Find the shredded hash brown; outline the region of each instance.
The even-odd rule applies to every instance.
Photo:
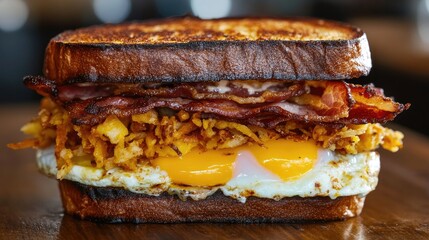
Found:
[[[86,125],[73,125],[66,111],[48,98],[43,98],[38,117],[24,126],[22,131],[35,137],[18,143],[9,144],[9,147],[17,149],[30,147],[45,148],[55,143],[55,152],[59,171],[57,177],[61,178],[65,176],[75,161],[87,156],[92,156],[94,167],[108,169],[119,167],[129,170],[135,170],[137,162],[146,161],[163,156],[179,156],[185,154],[195,148],[210,149],[217,149],[232,148],[249,143],[260,144],[272,139],[286,138],[298,141],[313,140],[321,147],[346,154],[354,154],[373,150],[381,146],[385,149],[394,152],[402,148],[403,133],[383,127],[379,124],[350,124],[340,127],[305,123],[290,121],[270,129],[254,126],[248,126],[238,123],[214,119],[203,119],[200,113],[191,113],[183,111],[171,112],[151,110],[142,114],[138,114],[125,118],[119,118],[113,115],[108,116],[102,123],[94,126]]]

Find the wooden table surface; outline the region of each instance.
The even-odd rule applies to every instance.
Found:
[[[37,172],[35,161],[35,152],[31,150],[13,151],[6,148],[4,144],[24,138],[18,130],[21,125],[37,113],[37,106],[21,105],[0,106],[0,184],[0,239],[130,239],[231,239],[353,239],[429,239],[429,139],[409,130],[402,129],[406,136],[404,149],[396,154],[382,152],[382,167],[379,184],[376,190],[368,195],[363,212],[360,217],[338,222],[295,224],[128,224],[102,224],[79,220],[63,214],[56,181],[48,178]]]

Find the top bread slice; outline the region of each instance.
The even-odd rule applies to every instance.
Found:
[[[169,19],[96,26],[64,32],[51,40],[46,50],[44,69],[45,77],[61,84],[80,82],[128,82],[132,83],[160,81],[167,82],[187,82],[247,79],[322,80],[337,80],[355,78],[368,74],[371,67],[370,53],[367,39],[362,30],[348,25],[330,21],[306,18],[289,18],[285,19],[255,18],[204,20],[192,17],[182,17]]]

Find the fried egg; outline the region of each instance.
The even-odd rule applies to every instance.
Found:
[[[76,161],[69,173],[63,178],[84,184],[99,187],[120,187],[133,192],[147,194],[156,196],[164,192],[178,195],[182,198],[190,197],[195,200],[203,199],[219,190],[225,195],[244,203],[249,196],[279,200],[279,198],[298,196],[303,197],[328,196],[334,199],[340,196],[365,195],[376,188],[378,180],[378,173],[380,168],[379,155],[375,152],[368,152],[351,155],[344,155],[317,147],[315,143],[311,141],[296,142],[291,140],[282,139],[269,141],[262,146],[256,144],[227,149],[203,151],[198,149],[180,157],[168,157],[158,158],[143,164],[139,164],[136,171],[128,171],[118,168],[107,170],[92,167],[90,163],[91,159]],[[38,166],[45,174],[55,176],[57,172],[56,162],[53,148],[37,151]]]

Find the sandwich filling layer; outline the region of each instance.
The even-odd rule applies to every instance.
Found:
[[[280,124],[271,129],[237,123],[235,122],[203,117],[201,113],[190,113],[183,111],[173,112],[166,109],[154,109],[142,114],[138,114],[120,118],[114,115],[109,115],[101,124],[91,125],[76,125],[71,122],[68,112],[46,97],[42,102],[42,109],[37,118],[23,127],[23,131],[36,137],[16,144],[16,147],[27,147],[31,146],[43,149],[55,143],[55,153],[58,169],[57,177],[61,179],[69,172],[75,161],[83,157],[90,156],[92,166],[106,170],[117,167],[130,171],[135,171],[139,163],[172,165],[174,161],[167,158],[183,157],[192,152],[199,151],[204,152],[213,150],[216,154],[231,149],[246,146],[266,148],[268,143],[288,140],[294,142],[312,141],[317,147],[343,154],[355,154],[373,151],[380,146],[391,151],[396,151],[402,147],[402,133],[383,127],[379,123],[356,124],[349,124],[339,127],[319,124],[290,121]],[[278,149],[284,149],[280,143]],[[155,159],[165,159],[162,161],[155,161]]]
[[[195,169],[189,169],[189,163],[185,162],[185,166],[176,164],[175,169],[164,170],[162,166],[155,166],[145,163],[138,164],[136,170],[130,171],[119,168],[114,168],[107,170],[93,167],[88,159],[80,158],[63,178],[96,187],[119,187],[133,192],[151,195],[158,195],[164,192],[176,195],[183,199],[190,198],[197,200],[204,199],[217,191],[222,191],[224,195],[231,197],[245,203],[247,197],[251,196],[278,200],[285,197],[299,196],[303,197],[328,196],[334,199],[340,196],[365,195],[376,188],[378,180],[377,176],[380,168],[379,155],[374,152],[361,153],[352,155],[345,155],[326,150],[318,149],[314,162],[309,169],[298,171],[298,177],[295,170],[295,177],[285,179],[276,172],[260,164],[258,156],[245,148],[233,149],[238,153],[233,160],[231,166],[231,174],[226,170],[219,169],[218,165],[213,163],[209,166],[190,166]],[[37,157],[39,169],[44,173],[54,177],[57,173],[56,161],[53,147],[38,151]],[[180,184],[180,182],[170,176],[178,173],[183,172],[190,175],[194,175],[193,180],[203,179],[208,176],[225,183],[212,186],[192,186]],[[293,164],[284,160],[277,167],[284,171],[293,170]],[[197,161],[213,161],[213,159],[205,159],[203,154]],[[265,160],[272,159],[266,156]],[[223,160],[217,160],[221,164]]]
[[[39,149],[46,149],[53,145],[53,149],[39,153],[39,166],[46,174],[95,186],[109,186],[120,187],[136,192],[154,195],[166,192],[184,197],[189,196],[195,199],[202,199],[218,190],[243,202],[249,196],[278,199],[291,196],[328,196],[332,198],[360,194],[364,195],[375,188],[379,168],[378,155],[373,151],[379,147],[395,152],[402,147],[403,134],[384,127],[379,124],[390,120],[408,107],[385,97],[382,90],[371,86],[352,85],[341,81],[222,81],[214,83],[182,84],[155,83],[147,84],[81,84],[59,85],[52,81],[40,77],[26,78],[26,84],[44,96],[38,117],[21,129],[34,138],[8,145],[13,148],[35,147]]]

